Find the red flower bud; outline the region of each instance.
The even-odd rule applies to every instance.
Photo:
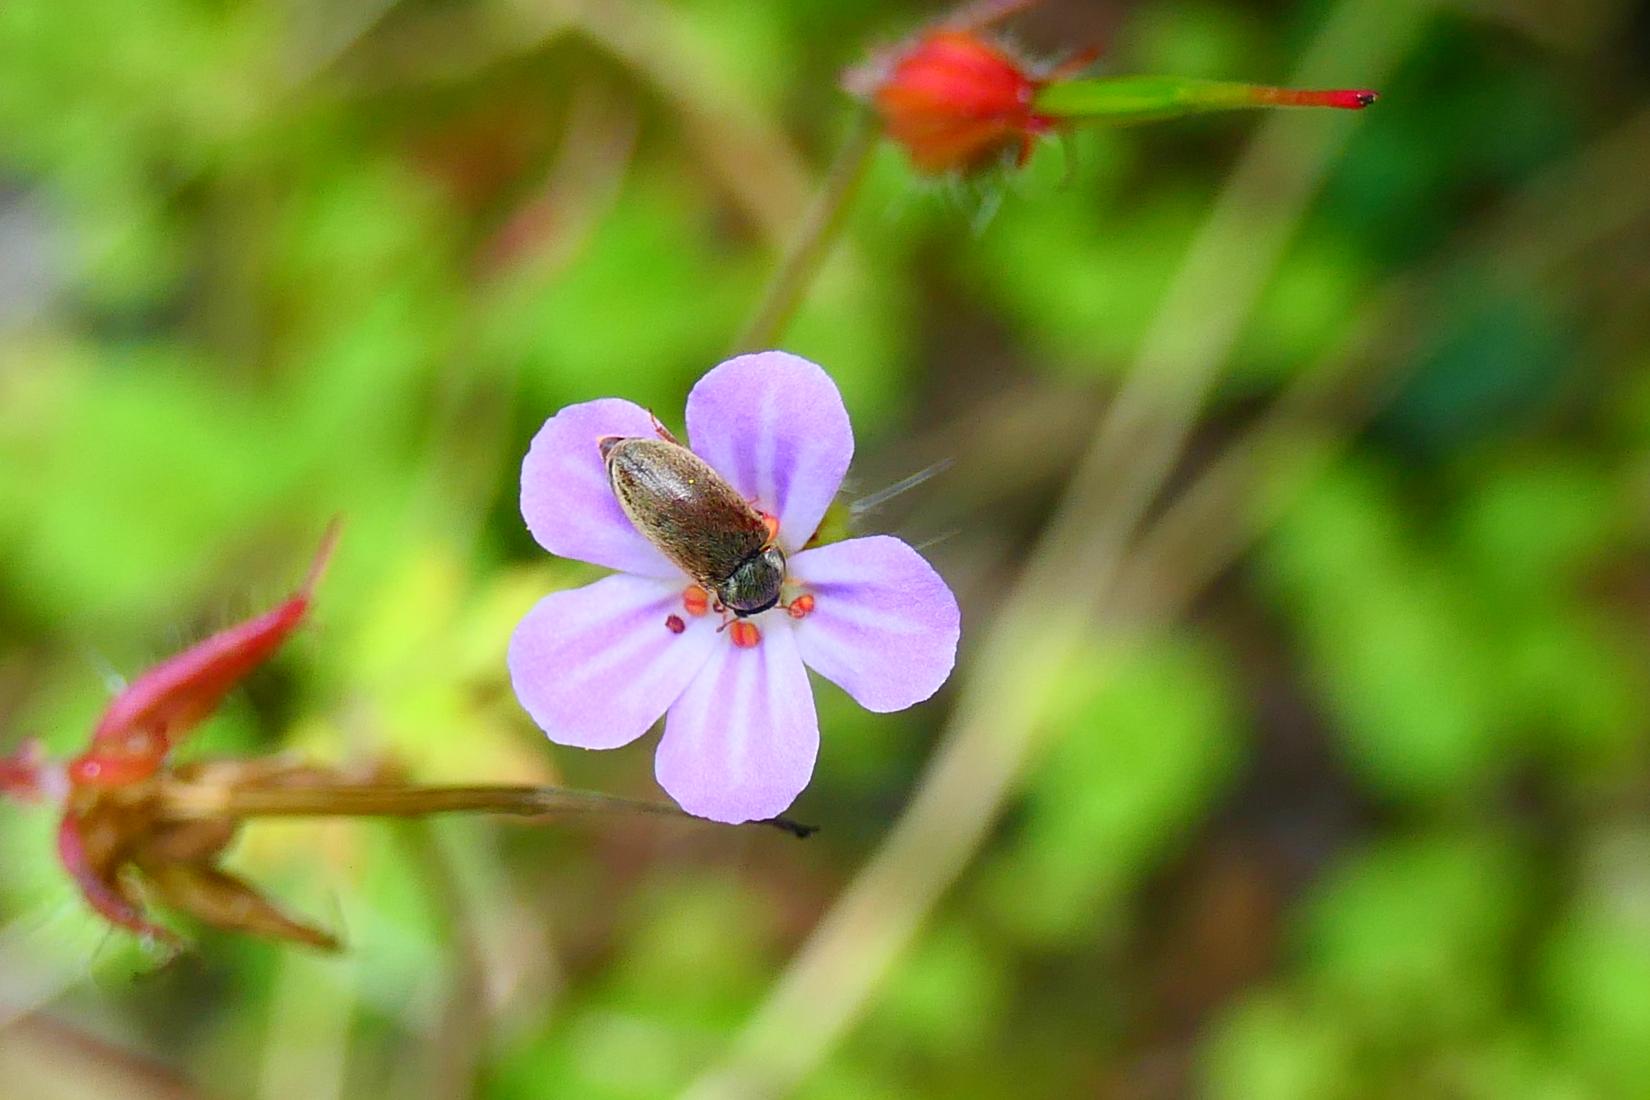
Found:
[[[1026,5],[1020,0],[989,0],[960,19],[925,32],[891,56],[849,73],[845,85],[875,109],[888,136],[905,148],[915,168],[928,174],[972,173],[989,167],[1011,153],[1022,167],[1040,136],[1058,128],[1082,124],[1124,125],[1246,108],[1319,107],[1359,110],[1376,101],[1376,93],[1365,89],[1307,90],[1179,77],[1121,76],[1081,79],[1078,74],[1093,60],[1094,51],[1082,51],[1053,66],[1031,66],[984,37],[979,28]]]
[[[871,102],[882,118],[888,135],[905,147],[914,165],[921,171],[937,174],[955,170],[965,172],[984,167],[1010,150],[1023,165],[1037,137],[1051,128],[1051,120],[1033,111],[1033,103],[1042,82],[1028,73],[1025,66],[1000,48],[967,30],[941,29],[926,33],[894,60],[886,73],[869,88]]]

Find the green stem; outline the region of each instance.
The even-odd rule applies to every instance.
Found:
[[[871,112],[862,110],[830,169],[820,191],[769,284],[758,307],[734,344],[736,353],[769,349],[786,329],[839,234],[868,167],[881,130]]]
[[[529,817],[588,812],[639,813],[699,820],[670,804],[555,787],[505,786],[436,786],[357,785],[235,788],[218,785],[169,783],[159,793],[161,816],[175,820],[272,817],[383,817],[412,818],[454,813],[485,813]],[[782,816],[754,823],[768,825],[802,838],[810,835],[815,829]]]

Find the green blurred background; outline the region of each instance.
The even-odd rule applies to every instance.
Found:
[[[659,820],[254,825],[230,864],[349,941],[337,959],[214,933],[170,967],[87,916],[53,858],[49,809],[0,806],[0,1097],[43,1097],[716,1097],[1638,1097],[1650,1095],[1650,309],[1650,6],[1625,0],[1052,0],[1013,23],[1014,38],[1050,59],[1098,43],[1112,70],[1380,87],[1370,112],[1214,117],[1045,144],[1027,172],[968,184],[917,179],[894,148],[879,149],[842,241],[782,341],[838,378],[860,436],[852,493],[949,458],[953,467],[864,521],[924,545],[965,606],[963,663],[938,699],[898,716],[870,716],[821,683],[822,761],[794,814],[823,827],[812,841]],[[622,394],[678,424],[682,398],[752,312],[852,116],[838,73],[938,12],[908,4],[618,0],[9,0],[0,7],[0,751],[35,733],[61,754],[84,742],[115,674],[128,674],[288,592],[330,515],[348,524],[313,624],[236,694],[189,754],[301,751],[324,761],[390,759],[424,782],[562,782],[653,798],[651,741],[603,755],[549,747],[516,706],[502,672],[507,635],[539,594],[593,575],[538,551],[516,513],[518,462],[534,429],[565,402]],[[1084,610],[1020,669],[1041,604]]]

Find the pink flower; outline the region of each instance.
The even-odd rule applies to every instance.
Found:
[[[870,711],[893,712],[930,698],[951,674],[959,633],[959,609],[949,587],[918,553],[899,539],[876,535],[805,549],[841,485],[854,450],[851,427],[837,387],[819,366],[788,353],[768,352],[729,359],[700,378],[687,399],[686,420],[690,448],[768,517],[787,564],[782,600],[769,610],[725,624],[711,597],[633,527],[611,489],[599,442],[612,436],[653,438],[658,427],[647,410],[622,399],[601,399],[564,408],[540,429],[523,464],[521,507],[528,528],[545,550],[619,571],[582,588],[548,594],[520,623],[509,646],[509,667],[519,702],[554,742],[603,750],[628,744],[667,716],[654,767],[659,784],[688,812],[728,824],[770,818],[786,810],[810,779],[818,751],[819,727],[805,665],[835,683]]]

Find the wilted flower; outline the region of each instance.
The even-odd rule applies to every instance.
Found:
[[[1123,124],[1172,118],[1196,113],[1254,107],[1324,107],[1358,110],[1375,102],[1376,93],[1365,90],[1312,91],[1187,78],[1131,76],[1077,79],[1077,74],[1092,59],[1086,52],[1053,67],[1030,64],[990,38],[980,27],[1021,5],[990,5],[987,17],[946,23],[917,35],[910,42],[849,73],[846,87],[876,110],[889,137],[904,148],[917,170],[930,174],[971,174],[1009,159],[1023,167],[1041,136],[1080,122]]]
[[[655,438],[659,426],[646,409],[622,399],[601,399],[564,408],[540,429],[523,464],[521,508],[532,535],[549,552],[619,571],[586,587],[549,594],[521,621],[509,648],[509,667],[520,703],[554,742],[599,750],[629,744],[667,714],[654,765],[660,786],[692,814],[730,823],[769,818],[783,811],[807,784],[817,756],[819,727],[805,666],[811,667],[874,712],[898,711],[930,697],[950,675],[959,634],[959,609],[947,585],[918,553],[899,539],[876,535],[807,548],[846,473],[853,451],[853,434],[839,392],[821,367],[791,354],[768,352],[730,359],[703,376],[688,395],[686,418],[690,448],[764,515],[786,560],[782,597],[775,606],[744,618],[718,612],[715,599],[639,532],[619,506],[605,466],[602,443],[615,437]]]
[[[160,899],[210,924],[237,931],[250,931],[326,948],[337,946],[333,937],[290,920],[246,883],[217,867],[216,862],[235,834],[237,822],[224,818],[179,821],[166,814],[164,793],[171,783],[195,783],[209,777],[220,790],[331,780],[330,774],[277,759],[174,766],[169,757],[177,742],[207,718],[236,684],[278,649],[306,615],[312,588],[329,556],[336,532],[329,532],[302,588],[276,608],[220,632],[147,670],[112,701],[94,730],[90,746],[66,766],[47,762],[33,741],[0,761],[0,792],[24,801],[59,799],[65,804],[57,842],[59,858],[90,906],[109,922],[160,942],[175,942],[173,933],[150,920],[128,874],[135,869]]]

